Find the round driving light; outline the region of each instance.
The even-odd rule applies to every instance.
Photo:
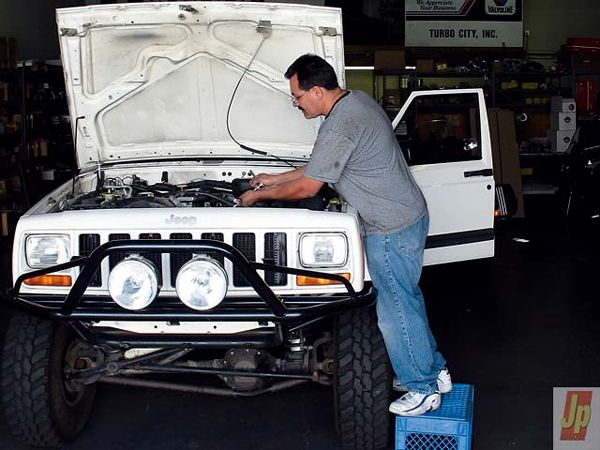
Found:
[[[209,310],[219,305],[224,298],[227,291],[228,279],[225,271],[217,262],[211,259],[203,258],[194,258],[183,265],[178,274],[176,280],[176,291],[181,301],[190,308],[197,310]]]
[[[151,262],[141,257],[133,256],[127,258],[116,265],[110,273],[108,281],[109,292],[113,300],[120,306],[129,310],[140,310],[150,305],[155,298],[159,290],[157,270]]]

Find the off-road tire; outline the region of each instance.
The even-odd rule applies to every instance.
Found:
[[[19,440],[30,445],[41,447],[56,447],[75,438],[86,424],[90,414],[95,395],[95,385],[86,386],[74,396],[67,391],[63,382],[63,366],[67,350],[75,338],[74,332],[66,325],[16,313],[9,322],[4,343],[1,382],[3,410],[6,422],[12,434]]]
[[[369,450],[386,448],[390,437],[391,416],[388,410],[391,399],[392,376],[391,367],[382,336],[377,326],[377,319],[374,307],[357,309],[343,314],[336,319],[335,334],[335,344],[334,408],[336,416],[336,426],[341,439],[343,448],[349,450]]]

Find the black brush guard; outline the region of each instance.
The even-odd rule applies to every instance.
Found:
[[[23,274],[17,280],[8,301],[15,308],[44,318],[71,322],[80,334],[87,339],[93,341],[92,330],[85,322],[105,320],[178,322],[183,321],[244,321],[273,322],[289,331],[348,310],[371,305],[375,300],[375,290],[370,286],[358,294],[347,279],[339,275],[248,261],[236,248],[222,242],[210,240],[120,240],[108,242],[98,247],[87,257],[76,257],[70,262]],[[154,303],[144,310],[129,311],[107,302],[107,296],[85,295],[86,290],[95,272],[105,258],[116,252],[136,253],[148,251],[166,253],[196,252],[217,252],[227,258],[243,276],[260,298],[227,299],[216,308],[206,311],[198,311],[187,308],[182,304],[153,307]],[[278,333],[262,333],[258,331],[231,336],[181,335],[141,335],[127,332],[109,333],[102,339],[105,343],[146,346],[161,345],[177,346],[186,343],[196,347],[218,347],[245,343],[257,348],[281,343],[281,328]],[[258,274],[257,270],[276,272],[331,280],[341,283],[348,293],[327,296],[299,295],[278,297]],[[20,293],[22,285],[26,279],[57,272],[75,267],[82,267],[80,274],[66,297],[58,296]],[[103,301],[101,306],[93,300]],[[86,301],[82,306],[84,296]]]

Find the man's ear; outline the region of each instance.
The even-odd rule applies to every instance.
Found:
[[[317,97],[318,100],[322,100],[324,96],[324,88],[319,86],[314,86],[314,87]]]

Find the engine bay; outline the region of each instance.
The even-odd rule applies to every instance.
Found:
[[[57,204],[57,211],[104,209],[147,208],[164,208],[199,207],[224,208],[237,206],[237,198],[250,188],[250,178],[236,178],[229,181],[207,179],[193,180],[183,183],[169,183],[168,172],[163,172],[161,181],[156,183],[150,183],[145,179],[135,175],[103,177],[99,175],[95,188],[88,192],[65,199]],[[294,201],[271,201],[259,202],[255,206],[263,207],[286,208],[299,208],[317,210],[331,209],[330,201],[338,196],[332,188],[325,186],[315,197]]]

